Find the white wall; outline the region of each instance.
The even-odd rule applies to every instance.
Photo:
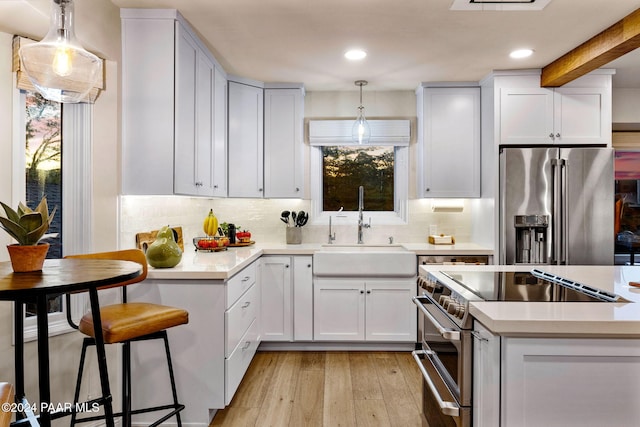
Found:
[[[612,93],[612,123],[640,123],[640,89],[636,88],[613,88]]]

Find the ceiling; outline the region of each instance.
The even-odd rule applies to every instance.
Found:
[[[552,0],[542,11],[456,11],[450,10],[453,0],[141,0],[110,0],[117,6],[123,8],[177,8],[192,25],[228,73],[264,82],[302,82],[308,91],[357,90],[354,81],[360,79],[369,80],[368,90],[414,90],[421,81],[479,81],[493,69],[541,68],[640,7],[640,0]],[[608,67],[617,68],[613,86],[640,88],[640,50],[613,62]],[[349,62],[342,54],[351,47],[360,47],[368,52],[368,57],[359,62]],[[535,52],[531,58],[517,60],[508,57],[510,50],[523,47],[533,48]],[[33,5],[45,0],[25,0]],[[4,5],[22,2],[1,0]]]

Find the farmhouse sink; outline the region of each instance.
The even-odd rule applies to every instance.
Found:
[[[411,277],[417,275],[417,262],[415,253],[407,250],[400,245],[326,245],[313,254],[313,275],[320,277]]]
[[[323,244],[320,251],[352,252],[374,252],[381,251],[379,252],[398,251],[407,251],[402,245],[398,244],[330,244]]]

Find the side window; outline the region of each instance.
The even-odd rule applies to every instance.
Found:
[[[50,248],[47,254],[47,258],[62,258],[62,108],[62,104],[44,99],[37,92],[25,91],[25,175],[26,205],[33,209],[45,195],[50,207],[57,206],[57,212],[49,230],[42,239],[50,244]],[[51,298],[48,305],[50,313],[64,313],[63,298],[59,296]],[[36,315],[36,304],[27,304],[25,314],[27,319]]]

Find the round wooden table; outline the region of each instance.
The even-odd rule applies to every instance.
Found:
[[[23,320],[25,303],[35,303],[37,308],[37,337],[40,402],[37,408],[52,407],[50,390],[47,301],[49,298],[68,293],[88,291],[93,318],[96,346],[101,382],[102,398],[98,399],[98,403],[104,406],[107,427],[114,427],[110,388],[109,386],[104,343],[102,335],[98,294],[98,288],[115,284],[135,278],[142,273],[142,267],[137,263],[126,261],[87,259],[57,259],[46,260],[42,271],[27,273],[13,273],[10,262],[0,262],[0,301],[14,301],[15,373],[15,402],[28,406],[24,388],[24,359]],[[52,413],[48,411],[42,411],[39,416],[39,425],[49,427],[52,419],[68,415],[70,412]],[[26,414],[17,414],[18,419],[35,418],[28,410]]]

